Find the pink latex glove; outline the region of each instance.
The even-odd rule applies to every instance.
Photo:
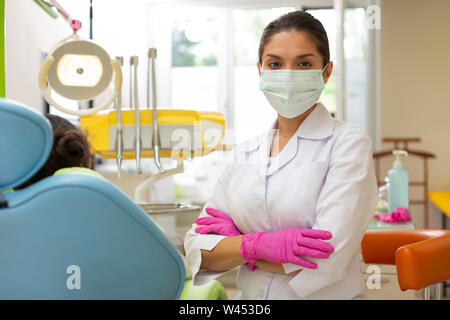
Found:
[[[204,210],[213,217],[205,217],[197,218],[195,222],[198,225],[205,225],[196,228],[195,232],[202,234],[215,233],[220,235],[229,236],[237,236],[242,234],[239,230],[235,225],[232,219],[226,214],[218,210],[209,207]]]
[[[199,227],[195,228],[195,232],[202,234],[211,233],[211,232],[219,234],[223,236],[231,237],[243,235],[236,226],[231,218],[226,214],[221,211],[209,207],[204,210],[210,215],[213,216],[212,218],[208,217],[197,218],[195,221],[196,224],[201,225],[207,225],[204,227]],[[259,268],[258,267],[247,262],[244,265],[248,268],[253,271]]]
[[[291,263],[312,269],[317,268],[317,264],[311,261],[298,257],[299,255],[308,257],[325,259],[329,257],[329,253],[334,252],[334,247],[330,244],[318,239],[330,240],[332,236],[331,232],[311,229],[300,229],[290,228],[274,232],[260,232],[245,234],[242,238],[240,254],[252,267],[258,259],[279,263]]]
[[[218,210],[208,207],[204,210],[213,217],[207,217],[197,218],[195,222],[198,225],[207,225],[203,227],[196,227],[195,232],[202,234],[214,233],[225,236],[237,236],[242,234],[235,225],[232,219],[226,214]],[[258,268],[254,265],[251,265],[247,262],[248,263],[243,264],[253,271]]]

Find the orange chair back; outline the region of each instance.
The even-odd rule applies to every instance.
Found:
[[[384,264],[396,265],[397,269],[398,279],[401,290],[406,290],[411,289],[418,290],[425,287],[445,280],[450,279],[450,231],[446,230],[419,229],[405,230],[368,230],[365,235],[361,243],[362,255],[365,263]]]

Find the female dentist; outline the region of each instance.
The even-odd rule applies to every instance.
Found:
[[[361,127],[334,119],[323,105],[317,101],[332,72],[333,64],[329,59],[329,49],[327,35],[321,23],[307,12],[297,11],[281,16],[266,27],[260,40],[258,69],[260,74],[260,88],[279,116],[267,133],[234,148],[232,152],[232,162],[227,165],[203,211],[185,238],[186,257],[195,285],[201,285],[238,266],[237,287],[240,291],[236,299],[365,299],[365,285],[360,268],[360,243],[376,206],[377,190],[372,161],[372,146],[370,138]]]

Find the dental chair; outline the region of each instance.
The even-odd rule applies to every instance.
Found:
[[[164,233],[143,210],[121,191],[106,180],[90,174],[82,173],[58,174],[42,180],[24,189],[6,193],[1,191],[16,188],[28,180],[44,165],[51,151],[53,135],[51,125],[43,116],[21,104],[0,98],[0,258],[0,299],[179,299],[183,291],[183,299],[210,299],[227,298],[223,288],[218,282],[212,283],[207,287],[193,287],[185,278],[185,269],[180,255]]]
[[[364,262],[368,264],[381,264],[396,265],[398,282],[401,290],[419,290],[424,289],[424,299],[429,300],[433,299],[440,300],[442,287],[441,282],[450,279],[450,230],[426,229],[396,229],[394,230],[368,230],[365,234],[361,243],[361,252]]]

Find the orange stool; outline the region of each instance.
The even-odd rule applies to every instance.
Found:
[[[435,292],[435,298],[440,299],[441,288],[440,283],[446,280],[450,279],[450,231],[446,230],[422,229],[400,229],[396,230],[368,230],[365,235],[361,243],[361,249],[364,263],[385,264],[396,265],[399,285],[402,291],[410,289],[419,290],[425,287],[425,299],[431,299],[431,286],[434,286]]]

